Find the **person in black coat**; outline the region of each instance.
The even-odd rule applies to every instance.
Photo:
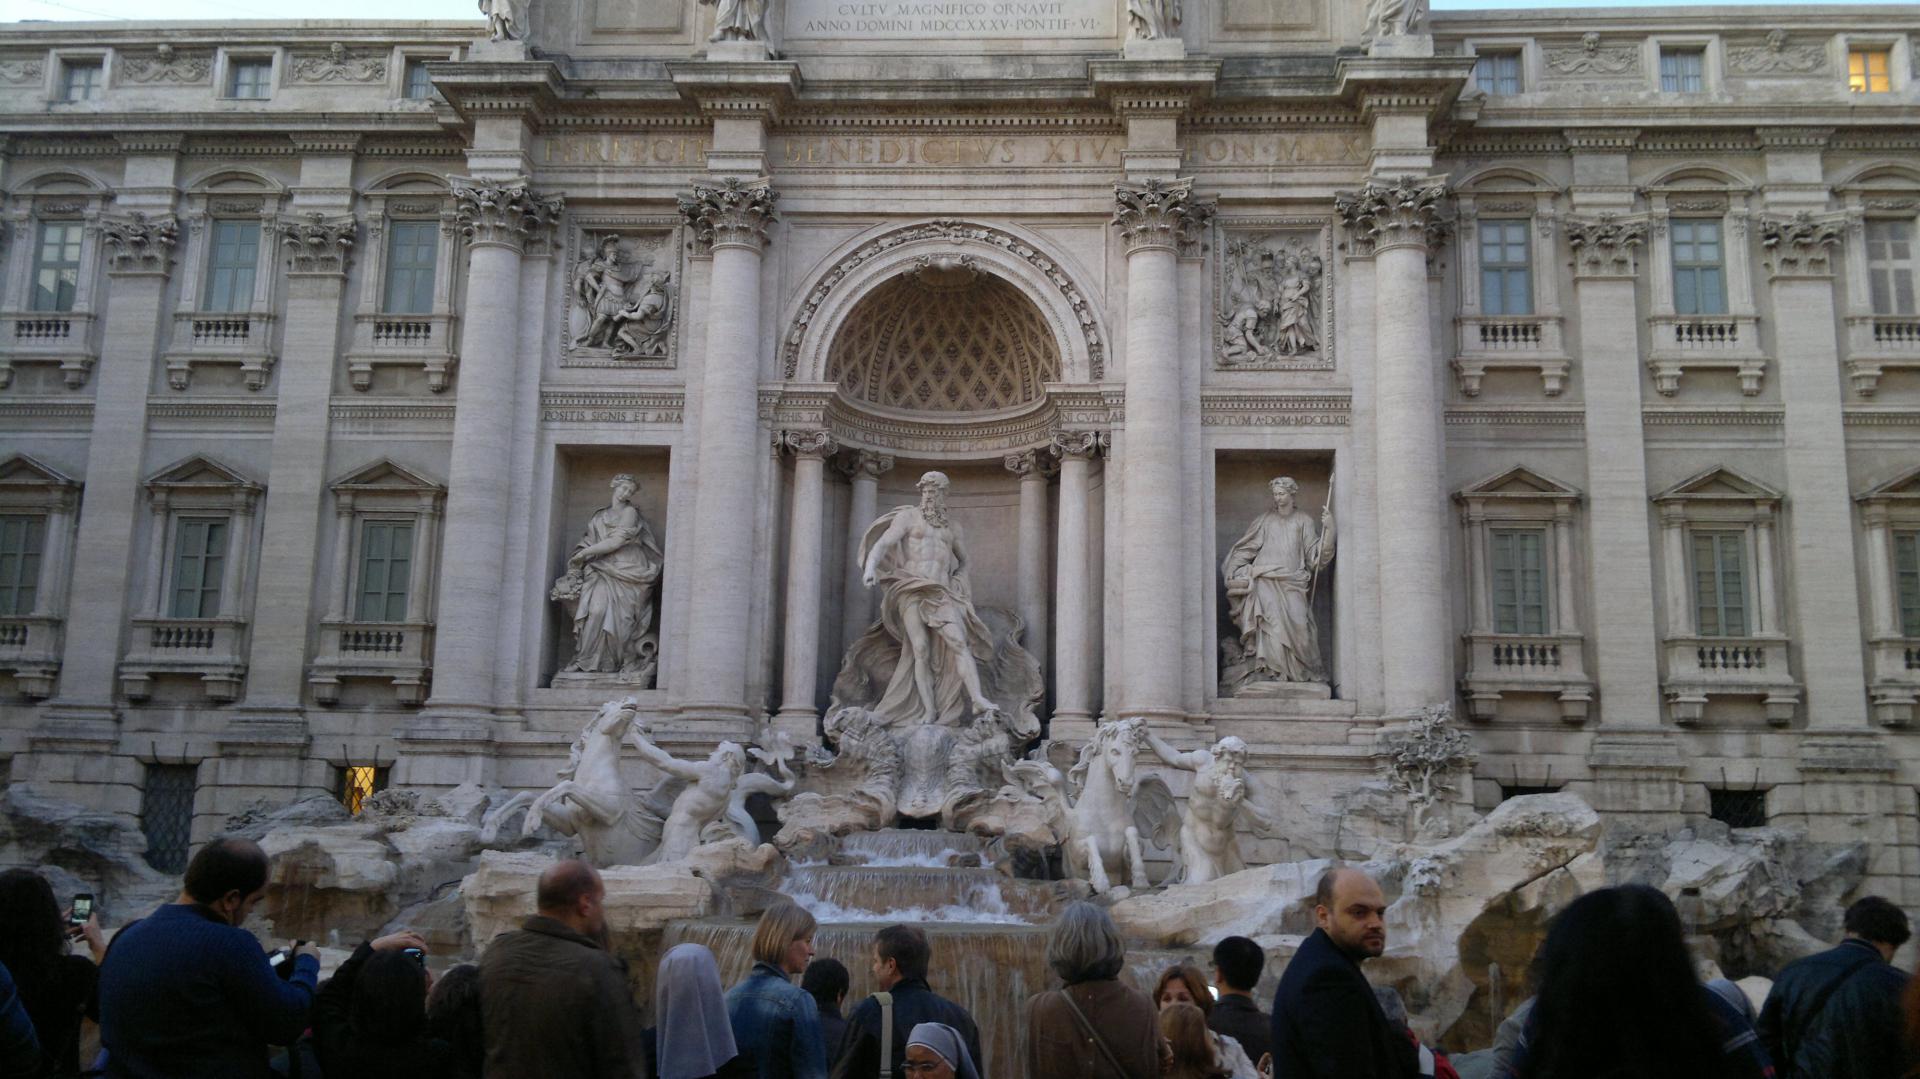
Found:
[[[973,1061],[981,1061],[978,1029],[972,1017],[959,1005],[933,992],[927,980],[931,949],[924,932],[911,926],[893,925],[876,934],[872,972],[876,987],[893,995],[892,1073],[895,1079],[905,1079],[903,1068],[907,1038],[915,1026],[922,1023],[942,1023],[959,1032]],[[867,1079],[880,1071],[880,1031],[881,1009],[877,1001],[868,997],[847,1018],[847,1025],[830,1072],[833,1079]]]
[[[1890,963],[1893,955],[1912,935],[1907,917],[1896,905],[1880,896],[1867,896],[1853,903],[1844,914],[1845,939],[1835,948],[1792,962],[1779,973],[1763,1006],[1756,1030],[1781,1079],[1848,1079],[1901,1074],[1905,1061],[1901,999],[1909,977]]]
[[[402,932],[361,944],[317,992],[312,1011],[314,1043],[323,1074],[351,1079],[452,1079],[454,1058],[452,1046],[429,1034],[426,1005],[430,979],[424,966],[426,943],[414,933]]]
[[[45,1058],[45,1075],[70,1077],[80,1073],[78,1054],[83,1015],[97,1015],[98,965],[106,947],[96,918],[89,917],[83,926],[70,926],[47,880],[31,869],[20,868],[0,872],[0,960],[12,973],[20,1000],[32,1022]],[[70,939],[77,936],[85,940],[93,958],[69,954]]]
[[[1359,965],[1363,960],[1380,956],[1385,949],[1384,896],[1378,884],[1358,869],[1334,868],[1321,877],[1316,894],[1316,931],[1307,937],[1285,969],[1276,992],[1270,1028],[1274,1079],[1409,1079],[1418,1075],[1418,1053],[1404,1032],[1389,1023]]]
[[[819,1015],[823,1043],[829,1053],[835,1052],[843,1038],[847,1023],[841,1012],[850,987],[850,976],[846,967],[837,960],[827,957],[820,957],[811,961],[802,977],[801,987],[815,999]]]

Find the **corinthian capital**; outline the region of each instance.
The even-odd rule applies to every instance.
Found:
[[[1764,261],[1772,277],[1826,277],[1832,274],[1831,253],[1843,240],[1843,225],[1838,219],[1817,217],[1803,210],[1791,217],[1763,217],[1760,223],[1761,241],[1765,252]]]
[[[1150,179],[1141,184],[1121,183],[1115,185],[1116,208],[1111,222],[1121,233],[1129,252],[1158,248],[1178,250],[1180,246],[1198,239],[1199,230],[1212,218],[1212,207],[1193,198],[1191,177],[1170,181]]]
[[[768,226],[776,219],[775,208],[778,198],[767,177],[745,182],[729,177],[716,187],[696,184],[691,195],[678,198],[679,210],[692,232],[696,244],[703,249],[740,245],[759,251],[765,244]]]
[[[456,203],[456,220],[463,234],[474,244],[497,244],[522,250],[527,242],[558,223],[565,202],[561,196],[541,196],[522,179],[502,181],[454,176],[451,181],[452,193]]]
[[[783,442],[786,449],[800,457],[825,458],[837,450],[837,444],[829,432],[821,430],[790,430],[783,433]]]
[[[1619,220],[1615,214],[1604,213],[1595,218],[1568,218],[1564,226],[1573,254],[1575,278],[1632,277],[1637,273],[1636,252],[1645,242],[1647,229],[1644,222]]]
[[[357,223],[353,217],[330,218],[318,212],[282,222],[282,243],[288,252],[291,271],[295,273],[336,274],[344,272],[357,232]]]
[[[142,212],[133,212],[127,218],[107,219],[102,224],[101,237],[109,247],[109,268],[113,273],[167,273],[170,268],[172,251],[178,241],[178,223],[172,216],[150,218]]]
[[[1090,458],[1106,448],[1109,441],[1109,435],[1103,431],[1083,430],[1063,430],[1052,433],[1051,450],[1055,456],[1065,458],[1071,457]]]
[[[1430,249],[1437,247],[1444,238],[1449,224],[1441,215],[1442,204],[1450,193],[1442,177],[1423,178],[1401,177],[1390,182],[1369,181],[1361,190],[1336,194],[1335,207],[1362,250],[1377,251],[1402,246]]]

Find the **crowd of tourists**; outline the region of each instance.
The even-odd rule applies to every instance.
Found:
[[[980,1028],[962,1005],[940,994],[927,934],[907,924],[875,932],[867,961],[874,994],[848,1008],[849,970],[835,959],[814,957],[815,918],[790,900],[778,899],[761,913],[751,941],[751,971],[727,989],[714,953],[698,942],[673,945],[651,973],[652,1027],[645,1026],[626,963],[611,951],[600,875],[584,861],[557,862],[538,879],[537,914],[488,945],[481,960],[431,973],[427,941],[407,931],[364,942],[322,983],[318,953],[306,943],[268,953],[242,925],[267,892],[268,860],[256,843],[226,838],[206,844],[190,862],[179,897],[105,939],[95,919],[62,912],[46,879],[27,868],[0,872],[0,1079],[99,1075],[123,1079],[941,1079],[986,1079]],[[1629,884],[1583,894],[1553,919],[1528,974],[1532,992],[1503,1023],[1475,1074],[1518,1079],[1920,1079],[1920,985],[1892,962],[1911,933],[1905,913],[1884,898],[1864,897],[1846,909],[1841,943],[1785,967],[1758,1011],[1732,982],[1699,982],[1675,906],[1656,888]],[[1172,965],[1145,995],[1125,978],[1126,945],[1102,906],[1076,901],[1061,911],[1047,934],[1046,960],[1061,984],[1027,999],[1016,1030],[1028,1079],[1446,1079],[1460,1074],[1445,1053],[1414,1035],[1398,992],[1370,985],[1362,966],[1386,950],[1385,899],[1379,884],[1357,868],[1332,869],[1314,895],[1315,926],[1283,969],[1268,1011],[1254,997],[1266,957],[1247,937],[1225,937],[1212,950],[1210,971]],[[98,1024],[98,1048],[82,1053],[84,1023]]]

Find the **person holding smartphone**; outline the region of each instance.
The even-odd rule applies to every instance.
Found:
[[[362,943],[317,992],[313,1012],[314,1041],[323,1075],[371,1079],[441,1079],[452,1075],[454,1047],[429,1033],[426,1005],[432,978],[425,965],[427,948],[423,938],[412,932],[400,932]]]
[[[82,1019],[93,1006],[98,976],[97,964],[106,947],[88,894],[74,898],[85,901],[63,912],[48,881],[33,870],[21,868],[0,872],[0,962],[12,973],[21,1002],[35,1029],[48,1075],[59,1077],[76,1076]],[[92,958],[69,953],[74,940],[85,940]]]

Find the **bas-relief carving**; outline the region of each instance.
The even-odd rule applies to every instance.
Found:
[[[286,248],[293,273],[343,272],[357,235],[357,222],[351,217],[332,219],[318,212],[281,222],[282,244]]]
[[[1733,73],[1752,76],[1775,75],[1802,75],[1824,73],[1828,66],[1827,50],[1822,46],[1809,44],[1789,45],[1787,31],[1776,29],[1769,32],[1763,46],[1737,46],[1727,48],[1728,69]]]
[[[339,82],[377,82],[386,78],[387,68],[385,59],[371,54],[352,52],[342,43],[336,42],[330,45],[327,52],[319,54],[294,54],[290,69],[290,82],[298,84],[319,84]]]
[[[1594,218],[1567,218],[1565,226],[1569,244],[1573,252],[1576,276],[1610,276],[1633,277],[1637,271],[1637,250],[1646,242],[1647,226],[1643,221],[1622,221],[1615,214],[1603,213]]]
[[[121,76],[130,83],[192,85],[205,84],[211,80],[212,55],[191,55],[180,53],[170,44],[162,43],[150,55],[123,55],[121,62]]]
[[[1324,229],[1260,234],[1247,232],[1227,233],[1224,257],[1219,260],[1219,311],[1216,315],[1216,355],[1219,367],[1243,369],[1304,369],[1332,367],[1327,315],[1331,299],[1326,274]]]
[[[173,250],[178,243],[179,233],[177,221],[171,217],[150,218],[144,213],[137,211],[122,219],[110,219],[103,223],[101,237],[109,247],[109,266],[115,271],[133,271],[140,270],[164,272],[170,268]]]
[[[1595,32],[1588,32],[1582,36],[1580,44],[1576,46],[1549,48],[1544,51],[1544,62],[1550,77],[1611,76],[1626,76],[1638,73],[1640,69],[1640,49],[1634,45],[1601,45],[1601,35]]]
[[[1445,839],[1450,826],[1445,816],[1428,816],[1442,797],[1456,790],[1456,781],[1476,760],[1470,737],[1450,724],[1454,714],[1450,703],[1426,708],[1409,719],[1406,731],[1385,739],[1378,755],[1389,786],[1406,797],[1411,813],[1411,823],[1417,840]]]
[[[612,494],[610,506],[595,513],[568,559],[565,573],[555,581],[550,598],[562,604],[572,621],[575,655],[555,682],[625,683],[651,688],[655,679],[658,645],[653,629],[655,593],[664,558],[651,528],[631,502],[639,487],[633,477],[622,473],[611,480]]]
[[[647,233],[582,234],[591,249],[577,260],[568,289],[565,350],[570,357],[594,356],[627,360],[669,361],[677,306],[672,268],[678,258],[671,231]]]
[[[1313,597],[1320,575],[1335,555],[1335,533],[1330,501],[1322,508],[1318,522],[1296,507],[1298,482],[1281,476],[1268,484],[1275,508],[1258,516],[1234,544],[1222,565],[1229,615],[1240,634],[1222,642],[1224,666],[1220,688],[1225,695],[1259,695],[1258,687],[1272,683],[1325,683],[1326,675],[1313,608]]]
[[[19,84],[38,81],[42,78],[44,69],[42,61],[32,59],[0,61],[0,82]]]

